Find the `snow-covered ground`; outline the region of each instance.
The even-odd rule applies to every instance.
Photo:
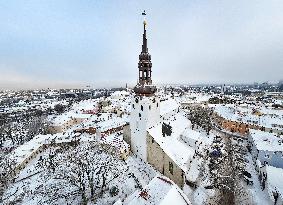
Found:
[[[47,149],[47,150],[31,161],[27,167],[21,171],[15,181],[6,191],[3,198],[4,200],[4,204],[8,204],[13,201],[13,202],[17,201],[21,204],[27,204],[25,205],[35,204],[39,204],[43,201],[48,201],[48,197],[52,197],[47,194],[42,199],[43,195],[38,194],[38,189],[47,185],[44,183],[50,183],[50,187],[54,186],[55,189],[56,179],[46,181],[45,177],[46,175],[46,170],[42,169],[38,164],[42,157],[48,157],[52,149]],[[108,184],[109,188],[113,187],[117,187],[119,191],[116,196],[111,196],[109,190],[104,192],[95,202],[91,202],[88,204],[112,204],[119,199],[123,200],[124,199],[138,189],[143,187],[147,185],[158,173],[148,164],[141,161],[141,159],[130,156],[125,162],[123,166],[126,171],[121,171],[121,175],[110,183]],[[62,199],[58,198],[58,203],[65,203],[69,202]],[[69,187],[70,190],[74,187]],[[76,201],[72,201],[73,204]],[[44,202],[43,204],[49,204]],[[79,198],[77,202],[79,203]]]
[[[117,180],[113,181],[110,186],[117,186],[120,191],[119,192],[117,196],[113,197],[110,196],[109,192],[106,192],[101,198],[97,200],[96,204],[102,205],[107,204],[112,204],[118,200],[119,199],[123,201],[125,199],[133,193],[138,189],[139,190],[147,185],[155,176],[160,174],[152,167],[152,166],[144,162],[139,158],[136,158],[132,156],[130,156],[126,161],[127,168],[128,168],[126,172],[121,175]]]

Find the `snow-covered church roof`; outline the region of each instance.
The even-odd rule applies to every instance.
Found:
[[[190,121],[181,113],[177,113],[164,120],[160,123],[156,124],[155,126],[148,129],[148,133],[150,134],[163,150],[181,169],[186,172],[188,169],[188,165],[194,154],[195,150],[191,147],[187,145],[181,140],[180,139],[180,134],[184,134],[184,130],[191,125]],[[162,122],[163,122],[170,125],[172,128],[172,132],[170,136],[167,136],[163,137],[162,132]]]
[[[151,180],[148,185],[147,185],[142,189],[144,190],[134,192],[133,194],[126,199],[124,204],[131,205],[153,205],[151,204],[158,205],[171,205],[175,204],[182,205],[191,205],[191,203],[187,197],[179,187],[172,181],[166,177],[164,176],[157,176]]]
[[[180,104],[176,102],[177,101],[171,98],[167,99],[169,100],[161,101],[160,104],[161,104],[160,107],[160,115],[162,116],[173,111],[178,109],[180,105]]]

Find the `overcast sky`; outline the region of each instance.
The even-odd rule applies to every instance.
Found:
[[[153,83],[184,83],[188,84],[203,83],[246,83],[270,81],[275,82],[283,78],[283,0],[277,0],[218,0],[150,1],[132,0],[128,1],[110,0],[105,1],[91,0],[34,0],[16,1],[0,1],[0,88],[58,87],[95,86],[102,87],[123,85],[128,84],[132,85],[136,83],[138,72],[137,64],[142,42],[142,33],[143,29],[141,12],[145,9],[147,13],[148,29],[148,46],[152,57]]]

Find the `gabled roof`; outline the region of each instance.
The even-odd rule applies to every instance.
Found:
[[[177,101],[171,98],[167,99],[169,100],[161,101],[160,104],[161,104],[160,107],[160,115],[162,116],[175,110],[179,108],[180,104],[179,106],[179,103],[175,102]]]
[[[189,162],[192,158],[194,154],[195,150],[191,147],[187,145],[181,140],[179,138],[186,128],[190,126],[190,121],[181,113],[175,113],[175,114],[166,119],[152,127],[148,129],[148,132],[154,139],[168,156],[185,172],[188,170],[188,164]],[[164,122],[172,127],[172,132],[170,136],[167,136],[163,137],[162,132],[162,123]]]
[[[142,189],[144,190],[134,192],[133,194],[126,199],[124,204],[131,205],[153,205],[151,204],[158,205],[191,205],[191,203],[187,197],[179,187],[172,181],[166,177],[162,176],[157,176],[151,180],[148,185],[147,185]]]

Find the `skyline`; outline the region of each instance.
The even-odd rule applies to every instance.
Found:
[[[105,87],[131,85],[136,83],[138,72],[138,56],[141,52],[142,32],[143,28],[141,12],[145,9],[147,13],[148,48],[152,58],[153,83],[160,84],[181,84],[232,83],[277,82],[283,78],[281,70],[283,66],[283,2],[277,1],[252,1],[246,2],[241,0],[236,2],[218,1],[213,2],[179,1],[178,3],[158,1],[151,3],[147,1],[140,2],[136,1],[127,2],[123,1],[94,2],[88,1],[81,2],[71,1],[25,2],[17,1],[1,3],[0,26],[3,31],[0,35],[0,89],[9,89],[85,86]]]

